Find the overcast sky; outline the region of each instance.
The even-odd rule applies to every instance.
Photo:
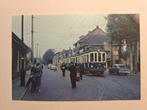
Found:
[[[34,15],[34,53],[36,56],[36,43],[40,44],[39,45],[39,54],[42,56],[47,49],[54,49],[57,51],[55,52],[60,51],[63,49],[73,48],[73,44],[78,40],[81,35],[85,35],[89,32],[87,31],[91,31],[97,27],[95,26],[98,26],[105,31],[106,23],[107,22],[105,18],[108,15],[97,15],[85,14],[81,15],[75,14],[73,15]],[[24,16],[24,41],[30,48],[31,46],[31,16],[27,15],[28,16]],[[21,37],[21,16],[13,16],[12,19],[12,30],[20,39]]]

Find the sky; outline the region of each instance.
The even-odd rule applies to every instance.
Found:
[[[88,14],[73,14],[71,15],[34,15],[34,39],[34,56],[38,55],[37,54],[37,42],[38,44],[38,49],[39,55],[37,56],[43,56],[44,53],[49,49],[55,49],[55,52],[61,51],[62,49],[66,49],[73,48],[73,44],[77,41],[78,41],[80,36],[83,35],[85,35],[89,32],[87,31],[91,31],[97,27],[95,26],[99,26],[102,30],[106,31],[106,26],[107,20],[104,18],[108,15],[104,14],[102,15],[94,14],[96,15]],[[31,15],[24,15],[24,40],[25,44],[31,47]],[[20,39],[21,37],[21,15],[17,15],[12,17],[12,32],[14,32]]]

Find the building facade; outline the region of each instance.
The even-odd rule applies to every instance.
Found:
[[[22,63],[21,58],[22,60],[22,50],[24,53],[24,60],[25,58],[24,62],[25,61],[24,65],[25,69],[28,69],[30,67],[31,63],[30,60],[31,62],[31,52],[32,52],[31,50],[26,44],[22,43],[21,39],[18,38],[15,33],[12,32],[12,79],[14,79],[20,76],[20,71],[22,67],[21,68]]]
[[[55,64],[59,63],[59,61],[60,61],[64,62],[60,59],[64,58],[68,58],[67,57],[80,54],[88,51],[97,50],[101,50],[106,52],[107,58],[106,56],[107,60],[107,63],[108,67],[113,65],[111,64],[113,64],[117,63],[119,59],[119,55],[118,53],[119,47],[120,45],[116,43],[112,43],[111,40],[111,39],[107,34],[107,33],[102,30],[98,25],[94,30],[90,31],[85,35],[80,36],[78,41],[72,45],[74,45],[74,49],[64,50],[56,54],[54,57]],[[122,52],[125,51],[124,46],[126,45],[121,44],[122,48],[121,49]]]

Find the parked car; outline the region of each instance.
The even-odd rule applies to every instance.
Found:
[[[47,68],[48,66],[48,69],[50,69],[52,64],[48,64]]]
[[[48,67],[48,69],[53,70],[57,70],[57,67],[55,65],[49,64]]]
[[[109,74],[115,74],[122,75],[126,75],[130,74],[130,72],[128,68],[127,68],[125,64],[114,64],[112,68],[109,69]]]

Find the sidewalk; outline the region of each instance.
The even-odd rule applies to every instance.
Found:
[[[12,100],[21,100],[25,94],[25,93],[27,89],[25,87],[21,87],[20,84],[20,78],[18,78],[12,81]],[[25,82],[26,84],[28,80],[30,75],[30,71],[26,71],[26,78],[25,76],[26,82]]]

